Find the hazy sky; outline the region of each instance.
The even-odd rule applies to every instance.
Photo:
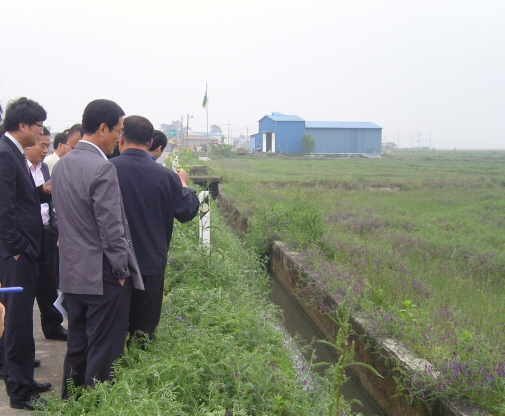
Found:
[[[86,103],[98,97],[116,101],[128,115],[138,114],[148,117],[155,126],[192,115],[189,126],[196,131],[206,131],[206,113],[201,102],[208,82],[209,125],[216,124],[234,136],[258,131],[258,120],[273,111],[296,115],[308,121],[369,121],[381,126],[387,141],[400,141],[400,147],[421,144],[436,148],[481,149],[488,148],[505,149],[505,0],[491,0],[353,0],[254,0],[99,0],[76,1],[62,0],[0,0],[1,31],[0,102],[4,108],[9,99],[26,96],[40,102],[48,112],[47,124],[55,133],[79,121]]]

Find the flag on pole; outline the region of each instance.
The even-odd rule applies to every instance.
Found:
[[[202,104],[203,108],[206,108],[208,100],[207,95],[207,90],[206,90]]]

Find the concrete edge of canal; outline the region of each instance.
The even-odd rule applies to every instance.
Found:
[[[371,327],[366,318],[352,314],[350,321],[355,333],[353,340],[355,344],[355,351],[356,361],[368,364],[376,369],[384,378],[377,377],[367,369],[357,366],[350,369],[369,395],[387,416],[492,416],[479,406],[457,399],[449,399],[439,400],[430,412],[420,405],[414,405],[401,396],[397,396],[397,390],[394,376],[398,374],[398,365],[414,376],[417,371],[425,369],[429,362],[417,356],[392,339],[380,339],[372,337],[366,329]],[[302,279],[307,277],[297,252],[288,250],[287,245],[281,242],[276,242],[272,245],[271,252],[270,271],[278,279],[323,336],[330,341],[338,329],[332,320],[298,295],[297,287]],[[247,218],[240,213],[226,198],[221,189],[217,200],[219,205],[233,228],[244,232],[247,228]],[[325,301],[330,306],[337,307],[337,302],[328,294]]]

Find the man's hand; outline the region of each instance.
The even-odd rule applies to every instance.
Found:
[[[3,335],[4,329],[5,308],[2,303],[0,303],[0,337]]]
[[[51,194],[52,189],[51,188],[51,180],[49,180],[49,181],[43,184],[42,187],[42,191],[46,194]]]
[[[187,187],[187,183],[189,182],[189,177],[187,173],[184,169],[177,169],[175,172],[178,174],[180,179],[181,179],[182,185],[183,187]]]

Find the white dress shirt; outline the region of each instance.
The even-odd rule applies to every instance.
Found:
[[[87,143],[93,146],[97,149],[98,149],[100,153],[104,158],[104,159],[108,160],[108,159],[104,152],[95,144],[91,142],[85,140],[81,140],[81,142]]]
[[[4,132],[5,136],[11,140],[16,146],[20,152],[20,153],[24,155],[24,150],[20,143],[9,133],[8,132]]]
[[[34,165],[28,160],[27,162],[28,164],[29,170],[34,180],[36,186],[44,185],[45,181],[41,167],[41,163]],[[42,220],[44,225],[48,224],[50,220],[49,211],[49,204],[44,202],[41,206],[41,214]]]
[[[57,152],[53,152],[53,153],[45,158],[44,161],[47,165],[49,169],[49,174],[52,175],[52,171],[55,164],[59,161],[60,157],[55,153]]]

